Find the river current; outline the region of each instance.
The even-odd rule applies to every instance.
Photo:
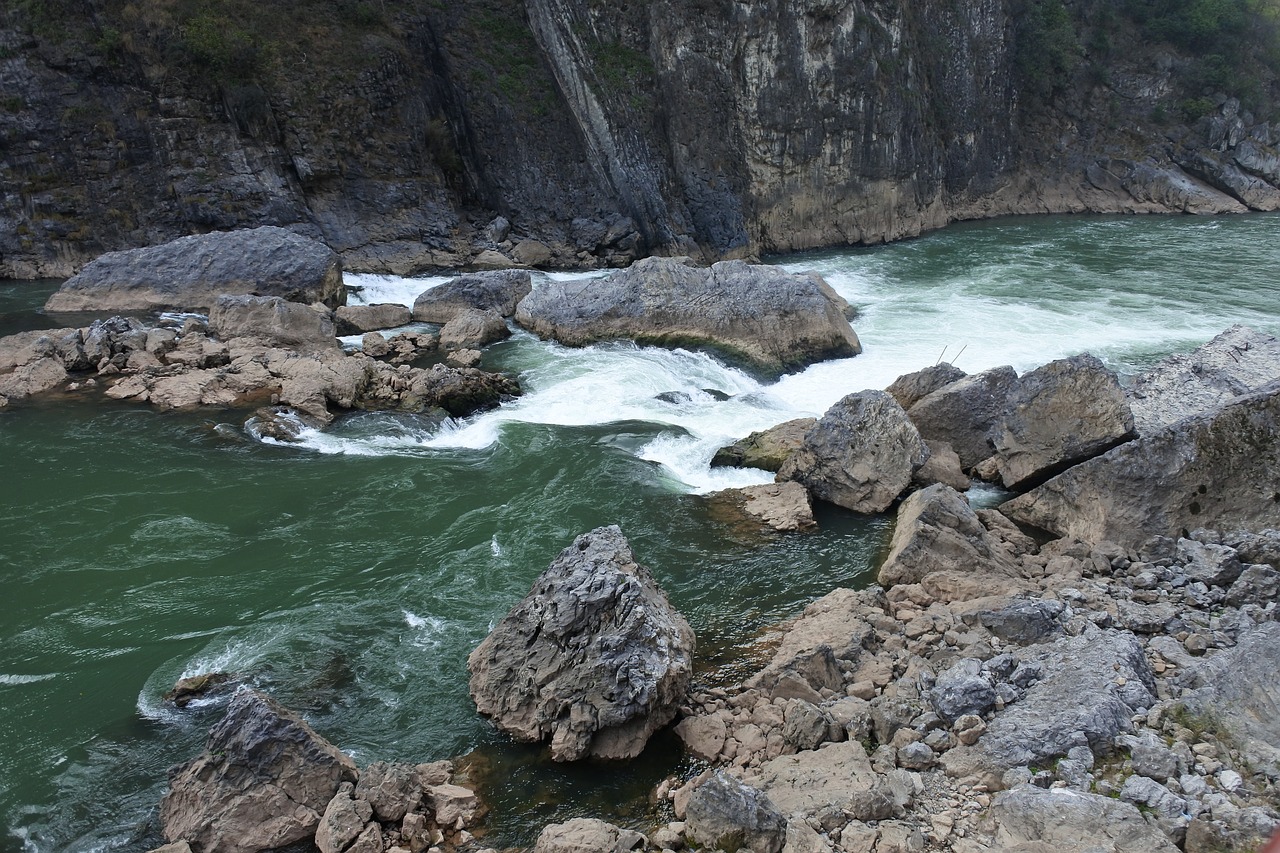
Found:
[[[1023,218],[962,225],[904,243],[773,259],[790,270],[817,269],[860,313],[854,324],[866,352],[772,381],[752,376],[701,353],[612,345],[569,350],[522,333],[486,352],[484,367],[517,372],[527,393],[496,411],[439,427],[408,415],[354,414],[292,446],[258,441],[243,429],[244,412],[165,413],[102,400],[23,403],[0,413],[0,585],[0,851],[143,851],[159,843],[153,819],[168,767],[197,753],[221,699],[175,711],[160,696],[181,676],[217,669],[268,691],[362,764],[375,760],[423,761],[474,753],[472,772],[494,809],[487,844],[527,844],[546,822],[587,814],[644,824],[647,790],[667,773],[685,771],[670,735],[659,736],[626,773],[609,766],[552,767],[541,749],[511,745],[476,715],[467,695],[466,656],[574,535],[616,522],[699,635],[699,680],[712,683],[741,672],[760,633],[835,586],[868,584],[891,531],[891,519],[819,509],[820,533],[770,537],[730,527],[707,510],[705,492],[770,480],[765,472],[708,468],[714,449],[759,428],[821,412],[841,397],[946,359],[970,373],[1008,363],[1020,371],[1087,350],[1125,376],[1172,352],[1190,349],[1237,322],[1280,335],[1280,217],[1257,215],[1226,218]],[[5,332],[54,324],[37,313],[51,285],[0,284],[0,323]],[[441,280],[348,275],[357,302],[405,301]]]

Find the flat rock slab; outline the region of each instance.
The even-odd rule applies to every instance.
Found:
[[[1030,785],[1021,785],[997,795],[987,821],[992,838],[973,839],[970,846],[957,847],[958,853],[974,851],[1017,851],[1021,853],[1052,850],[1058,853],[1127,853],[1132,850],[1147,853],[1175,853],[1178,849],[1153,823],[1149,823],[1134,805],[1104,796],[1079,792],[1068,788],[1043,789]]]
[[[576,347],[599,341],[627,339],[642,343],[675,346],[706,346],[716,348],[763,371],[774,372],[800,368],[823,359],[856,355],[862,348],[846,316],[850,306],[816,274],[792,274],[772,266],[729,261],[706,268],[692,266],[688,259],[649,257],[606,279],[544,283],[522,300],[515,315],[517,323],[540,336]]]
[[[1238,397],[1255,391],[1280,379],[1280,339],[1237,324],[1190,353],[1172,355],[1138,376],[1127,392],[1138,432],[1143,435],[1150,435],[1185,418],[1215,411]]]
[[[871,790],[878,778],[861,743],[854,741],[824,744],[818,749],[775,758],[762,764],[758,770],[744,780],[767,796],[787,818],[812,815],[821,809],[833,806],[839,808],[848,804],[858,795]]]
[[[724,510],[736,513],[746,520],[777,532],[793,532],[816,529],[816,525],[808,492],[802,485],[792,482],[763,484],[721,491],[708,495],[708,501]]]
[[[639,754],[652,733],[672,720],[686,692],[692,670],[694,635],[686,620],[672,608],[646,568],[637,563],[620,529],[612,525],[578,537],[539,577],[528,596],[516,605],[469,657],[470,691],[480,713],[491,718],[500,729],[522,741],[550,740],[553,760],[570,761],[586,757],[629,758]]]
[[[1176,539],[1190,529],[1280,529],[1280,382],[1236,400],[1215,413],[1187,419],[1158,432],[1127,443],[1065,471],[1035,489],[1002,505],[1001,512],[1016,521],[1091,543],[1109,541],[1134,549],[1156,534]]]
[[[221,294],[257,294],[308,304],[322,302],[332,308],[346,303],[340,256],[322,243],[279,227],[265,226],[261,228],[188,236],[157,246],[103,254],[62,285],[45,303],[46,312],[90,311],[109,312],[180,310],[208,312]]]

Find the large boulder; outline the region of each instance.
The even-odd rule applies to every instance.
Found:
[[[1008,400],[1007,410],[993,437],[1001,479],[1007,489],[1022,489],[1035,484],[1070,466],[1104,452],[1134,435],[1134,424],[1127,400],[1114,374],[1092,355],[1086,354],[1052,362],[1022,376]]]
[[[1215,411],[1239,396],[1250,393],[1280,379],[1280,339],[1237,324],[1190,353],[1172,355],[1138,376],[1127,391],[1137,430],[1142,435],[1150,435],[1185,418]]]
[[[1216,413],[1187,419],[1158,432],[1127,443],[1072,468],[1001,506],[1001,512],[1016,521],[1091,543],[1107,541],[1135,548],[1154,535],[1176,538],[1192,529],[1255,529],[1280,528],[1280,382],[1262,391],[1237,399]]]
[[[776,267],[734,261],[720,262],[709,269],[692,266],[687,259],[649,257],[606,279],[545,283],[522,300],[516,312],[516,322],[540,336],[576,347],[604,340],[629,339],[648,344],[715,347],[762,370],[773,372],[798,368],[825,358],[855,356],[862,348],[846,317],[849,307],[817,274],[790,274]]]
[[[905,409],[909,409],[917,402],[932,393],[965,377],[966,372],[947,362],[941,362],[934,365],[912,373],[900,376],[885,389]]]
[[[779,853],[783,848],[786,837],[787,820],[769,798],[757,789],[720,770],[694,789],[687,805],[687,833],[696,844],[711,849],[747,849],[755,853]]]
[[[219,297],[209,315],[210,329],[224,341],[236,338],[253,338],[276,346],[315,349],[334,349],[338,347],[333,321],[328,315],[309,306],[287,301],[277,296],[232,295]]]
[[[959,572],[1006,571],[1011,568],[1008,555],[998,547],[998,540],[984,527],[964,496],[947,486],[938,483],[912,494],[900,505],[890,550],[878,573],[878,582],[884,586],[918,583],[933,572],[946,571]]]
[[[449,350],[478,349],[509,337],[511,332],[505,320],[495,311],[466,308],[460,311],[441,328],[439,340],[439,345],[442,349]]]
[[[1133,714],[1154,704],[1154,679],[1141,644],[1130,632],[1092,630],[1078,637],[1070,637],[1021,649],[1016,654],[1019,660],[1040,665],[1044,677],[1028,688],[1024,696],[992,719],[985,734],[972,749],[979,750],[983,763],[1000,770],[1029,765],[1049,766],[1052,760],[1065,755],[1082,738],[1098,753],[1110,752],[1115,735],[1132,730]]]
[[[886,510],[911,483],[912,476],[928,459],[928,449],[900,405],[885,392],[872,390],[851,394],[834,404],[806,434],[803,446],[790,455],[777,474],[778,482],[794,480],[807,487],[816,497],[858,512],[877,513]]]
[[[926,395],[911,406],[907,414],[925,439],[949,442],[959,457],[962,466],[966,471],[992,455],[995,432],[1008,407],[1008,402],[1019,381],[1012,367],[1004,366],[962,378]]]
[[[625,853],[638,847],[643,847],[645,839],[643,835],[632,830],[623,829],[599,819],[587,818],[577,818],[561,823],[548,825],[540,832],[532,853]]]
[[[410,312],[408,308],[398,303],[378,303],[369,305],[342,305],[335,312],[335,324],[339,334],[350,335],[405,326],[410,320]]]
[[[577,537],[536,581],[531,592],[508,613],[469,658],[470,691],[480,713],[491,718],[499,728],[521,741],[551,740],[551,755],[558,762],[588,757],[629,758],[639,754],[651,734],[672,719],[687,690],[692,670],[694,635],[686,620],[673,609],[647,569],[636,562],[621,529],[611,525]]]
[[[1028,853],[1051,850],[1060,853],[1125,853],[1130,850],[1148,853],[1177,853],[1178,849],[1153,822],[1149,822],[1134,805],[1112,798],[1065,788],[1044,789],[1027,783],[997,794],[986,822],[990,838],[983,838],[973,849],[993,852]]]
[[[513,269],[477,273],[461,276],[425,291],[416,298],[413,308],[413,319],[422,322],[445,324],[465,309],[493,310],[503,317],[514,316],[518,303],[532,291],[530,271]]]
[[[805,434],[818,422],[813,418],[801,418],[784,422],[768,429],[752,433],[743,439],[716,451],[711,461],[711,467],[731,466],[738,467],[751,467],[776,472],[780,469],[789,455],[803,445]]]
[[[343,782],[354,782],[358,772],[351,759],[321,737],[300,718],[266,696],[246,688],[234,694],[223,719],[210,730],[202,755],[170,771],[169,790],[160,803],[160,823],[167,842],[186,841],[202,853],[254,853],[308,839],[316,833],[321,817]]]
[[[1280,623],[1269,622],[1245,633],[1234,648],[1211,657],[1197,670],[1196,677],[1201,686],[1184,694],[1183,701],[1187,708],[1221,731],[1241,753],[1250,766],[1274,779],[1280,777]]]
[[[278,227],[266,226],[253,229],[188,236],[157,246],[103,254],[62,285],[46,302],[45,311],[78,311],[115,312],[161,310],[209,311],[220,295],[254,293],[304,303],[322,302],[332,308],[346,303],[340,256],[322,243]]]

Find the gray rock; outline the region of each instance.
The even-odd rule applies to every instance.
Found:
[[[1069,788],[1084,792],[1089,792],[1093,782],[1088,766],[1077,760],[1066,758],[1058,762],[1055,771],[1057,778],[1066,783]]]
[[[950,725],[966,714],[984,715],[995,705],[996,693],[991,681],[982,675],[982,662],[970,657],[957,662],[938,676],[936,683],[929,693],[929,697],[937,714]]]
[[[832,719],[812,703],[798,699],[792,699],[786,706],[783,729],[783,741],[798,750],[813,750],[828,740]]]
[[[926,744],[922,742],[914,742],[898,749],[897,754],[897,761],[899,766],[906,770],[919,771],[926,770],[933,766],[936,762],[934,751]]]
[[[948,443],[944,442],[926,440],[925,444],[929,451],[929,456],[925,463],[913,476],[913,484],[923,487],[941,483],[959,492],[967,491],[971,484],[970,477],[964,473],[958,456]]]
[[[908,414],[925,439],[948,442],[958,455],[963,469],[968,470],[993,454],[992,440],[1008,405],[1008,399],[1018,385],[1017,373],[1008,366],[965,377],[925,396],[910,407]]]
[[[1236,534],[1230,537],[1230,541],[1223,543],[1235,547],[1240,558],[1244,563],[1265,564],[1280,570],[1280,530],[1268,529],[1259,531]]]
[[[1022,376],[1008,399],[1008,407],[993,436],[1001,479],[1007,489],[1022,489],[1040,482],[1072,465],[1106,451],[1134,435],[1133,417],[1124,394],[1114,374],[1092,355],[1085,354],[1052,362]]]
[[[513,317],[518,303],[532,291],[530,272],[526,270],[497,270],[461,276],[423,292],[415,300],[412,312],[413,319],[422,322],[446,324],[464,309],[491,310],[503,317]]]
[[[1145,437],[1186,418],[1213,412],[1240,396],[1250,393],[1280,379],[1280,339],[1237,324],[1190,353],[1173,355],[1138,376],[1127,391],[1138,432]]]
[[[904,411],[890,396],[881,391],[863,391],[847,396],[833,405],[806,435],[803,446],[790,455],[776,476],[779,482],[794,480],[807,487],[815,497],[858,512],[874,513],[886,510],[909,485],[913,474],[927,459],[928,450]]]
[[[1177,543],[1176,558],[1186,576],[1193,581],[1198,581],[1210,586],[1230,587],[1244,570],[1234,548],[1227,546],[1200,542],[1189,539],[1179,539]]]
[[[729,466],[758,468],[776,473],[790,454],[803,445],[805,435],[818,421],[813,418],[802,418],[785,422],[769,429],[752,433],[744,439],[717,450],[711,461],[711,467]]]
[[[327,315],[310,307],[273,296],[236,295],[219,297],[209,315],[210,329],[224,341],[239,338],[252,338],[277,346],[310,349],[338,349],[333,321]]]
[[[446,350],[478,349],[511,336],[511,332],[505,320],[493,310],[463,309],[444,325],[440,332],[439,345]]]
[[[985,848],[994,851],[1015,851],[1052,850],[1058,853],[1083,853],[1139,851],[1146,853],[1176,853],[1178,848],[1158,829],[1147,822],[1135,806],[1118,800],[1065,788],[1044,789],[1024,784],[997,794],[991,808],[991,820],[994,825],[992,843]]]
[[[966,372],[949,363],[943,362],[897,378],[885,390],[907,411],[922,398],[965,377]]]
[[[1134,772],[1164,784],[1171,778],[1176,778],[1179,769],[1177,757],[1173,751],[1153,739],[1148,741],[1141,741],[1132,745],[1130,753]]]
[[[350,335],[403,326],[410,322],[410,312],[408,308],[396,303],[381,303],[369,305],[343,305],[335,310],[335,324],[338,335]]]
[[[776,267],[726,261],[705,269],[689,266],[686,259],[649,257],[604,280],[547,282],[520,301],[515,321],[537,334],[575,347],[602,340],[627,339],[658,345],[703,345],[717,347],[767,372],[794,369],[826,358],[854,356],[862,349],[846,318],[847,304],[817,274],[790,274]]]
[[[353,798],[350,783],[344,783],[326,808],[315,834],[315,844],[321,853],[344,853],[361,834],[369,823],[373,813],[371,805],[363,799]]]
[[[1035,764],[1044,766],[1076,745],[1075,733],[1082,733],[1096,752],[1110,751],[1114,736],[1132,729],[1131,719],[1138,708],[1148,708],[1154,701],[1154,680],[1142,647],[1130,633],[1094,630],[1085,634],[1019,650],[1018,657],[1042,664],[1046,676],[1028,688],[1020,701],[995,716],[978,746],[992,765],[1000,769]]]
[[[416,810],[421,803],[425,788],[417,766],[403,763],[374,762],[363,769],[355,793],[355,798],[368,802],[380,821],[389,822],[399,822],[407,812]]]
[[[1235,647],[1207,658],[1197,672],[1203,686],[1183,696],[1183,702],[1191,712],[1203,715],[1214,724],[1228,732],[1239,750],[1252,767],[1274,778],[1280,775],[1280,677],[1280,623],[1268,622],[1240,636]]]
[[[723,718],[717,714],[687,717],[675,726],[674,731],[684,744],[686,750],[697,758],[707,761],[714,761],[722,751],[728,735],[727,727]]]
[[[1255,564],[1246,567],[1239,577],[1230,587],[1225,602],[1228,606],[1237,607],[1250,603],[1266,606],[1265,605],[1280,598],[1280,571],[1269,565]]]
[[[708,495],[707,500],[716,510],[717,518],[735,514],[779,532],[810,530],[816,527],[808,491],[798,482],[765,484],[721,491]]]
[[[1120,798],[1125,801],[1148,807],[1160,817],[1170,821],[1181,817],[1186,808],[1186,803],[1184,799],[1176,795],[1158,781],[1143,775],[1133,775],[1126,779],[1120,791]]]
[[[684,697],[692,670],[694,636],[685,619],[672,608],[646,568],[637,563],[620,529],[612,525],[578,537],[539,577],[528,596],[515,606],[469,657],[471,694],[479,711],[512,736],[527,741],[551,740],[552,758],[562,762],[587,757],[624,758],[637,756],[653,732],[670,721]]]
[[[972,610],[972,619],[996,636],[1008,642],[1024,645],[1041,642],[1060,630],[1058,619],[1064,608],[1062,602],[1051,599],[1016,599],[1003,606],[991,609]]]
[[[321,243],[277,227],[267,226],[253,229],[188,236],[161,245],[105,254],[85,266],[81,272],[66,281],[46,302],[46,311],[91,311],[210,310],[222,294],[275,296],[304,304],[322,302],[332,308],[346,303],[340,256]]]
[[[1280,525],[1280,448],[1280,385],[1239,399],[1212,415],[1190,418],[1160,432],[1127,443],[1072,468],[1000,508],[1009,518],[1064,536],[1071,536],[1092,543],[1107,541],[1135,548],[1154,535],[1176,537],[1195,527],[1274,528]]]
[[[358,774],[354,762],[317,734],[297,716],[260,693],[243,688],[234,695],[223,719],[210,730],[204,751],[198,758],[170,770],[169,789],[160,803],[160,821],[166,841],[184,840],[205,853],[248,853],[280,847],[311,837],[319,827],[320,819],[342,782],[354,782]]]
[[[997,548],[997,540],[985,529],[964,497],[945,485],[937,484],[912,494],[900,505],[890,550],[878,573],[878,582],[885,587],[901,584],[919,583],[925,576],[938,571],[972,572],[984,569],[999,570],[1007,568],[1008,560]]]
[[[705,782],[694,789],[688,803],[686,815],[687,835],[694,842],[708,848],[725,850],[746,848],[757,853],[780,853],[786,840],[787,821],[769,798],[758,790],[721,771],[717,771]]]

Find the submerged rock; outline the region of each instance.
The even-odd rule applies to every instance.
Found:
[[[165,838],[170,842],[185,841],[203,853],[254,853],[308,839],[317,831],[321,817],[343,782],[354,782],[358,773],[352,760],[311,729],[301,718],[254,690],[242,689],[232,698],[224,718],[210,730],[202,755],[170,770],[170,787],[160,804],[160,821]]]
[[[537,579],[530,593],[508,613],[469,658],[470,691],[479,711],[519,741],[550,741],[553,760],[570,761],[586,757],[629,758],[639,754],[653,732],[670,722],[684,697],[692,670],[694,635],[686,620],[672,608],[646,568],[636,562],[621,529],[611,525],[580,536]]]
[[[832,406],[806,434],[803,446],[789,456],[777,475],[778,482],[794,480],[807,487],[816,497],[858,512],[873,513],[884,511],[907,489],[914,474],[928,459],[928,449],[901,407],[884,391],[864,391],[849,395]]]
[[[691,266],[687,259],[649,257],[604,280],[548,282],[523,298],[516,312],[516,322],[535,333],[575,347],[598,341],[625,339],[660,345],[717,347],[766,371],[792,370],[823,359],[856,355],[862,348],[846,317],[848,306],[817,274],[790,274],[776,267],[727,260],[708,269]]]
[[[174,704],[177,708],[184,708],[193,700],[204,697],[230,681],[231,677],[227,673],[215,672],[181,678],[175,684],[173,688],[164,694],[163,699]]]
[[[259,294],[307,304],[322,302],[332,308],[346,303],[340,256],[320,242],[277,227],[266,226],[260,228],[189,236],[153,247],[108,253],[89,263],[49,298],[44,309],[53,312],[78,311],[113,312],[121,311],[178,310],[209,311],[221,294]]]

